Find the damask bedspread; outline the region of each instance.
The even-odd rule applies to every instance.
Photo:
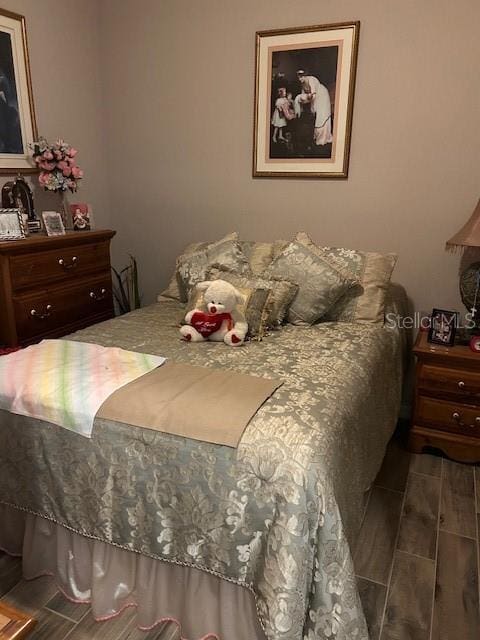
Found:
[[[376,475],[399,413],[402,376],[402,341],[398,330],[371,325],[328,322],[307,328],[288,325],[260,342],[250,342],[236,349],[213,343],[190,344],[179,340],[178,322],[182,314],[181,304],[165,301],[74,334],[70,339],[161,355],[182,362],[223,368],[284,380],[283,386],[263,405],[247,427],[237,449],[96,419],[91,440],[38,420],[0,412],[0,502],[43,516],[86,536],[176,564],[194,566],[250,589],[255,595],[259,619],[269,640],[366,639],[368,635],[357,591],[350,549],[360,522],[363,494]],[[229,417],[218,415],[219,422]]]

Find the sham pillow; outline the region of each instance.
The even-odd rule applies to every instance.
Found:
[[[238,241],[238,232],[233,232],[215,242],[210,241],[206,242],[197,242],[189,244],[177,258],[176,262],[181,259],[204,249],[218,242],[229,241]],[[182,299],[182,295],[179,287],[176,267],[175,270],[166,289],[157,296],[157,301],[161,301],[165,297],[185,302],[186,298]]]
[[[357,281],[353,275],[338,268],[334,262],[328,260],[313,247],[305,244],[299,240],[295,240],[288,245],[273,261],[263,274],[263,278],[275,278],[289,281],[298,284],[299,290],[289,309],[287,317],[288,322],[297,325],[311,325],[321,318]]]
[[[180,302],[181,296],[177,279],[176,268],[166,289],[160,293],[157,297],[157,301],[161,301],[163,297],[179,300]],[[205,242],[198,242],[190,244],[186,247],[181,255],[184,256],[190,255],[199,249],[206,246],[211,243]]]
[[[270,289],[258,287],[242,287],[238,286],[237,288],[245,297],[245,302],[237,306],[245,315],[248,326],[248,331],[247,336],[254,340],[262,340],[268,328],[267,320],[270,314],[273,300]],[[203,303],[204,292],[195,285],[192,289],[182,320],[187,313],[197,307],[201,306]]]
[[[346,269],[357,277],[358,284],[341,297],[333,307],[327,313],[325,320],[335,321],[384,324],[385,305],[391,276],[397,260],[397,254],[383,254],[371,252],[365,252],[343,248],[317,247],[306,233],[297,234],[296,239],[309,246],[313,246],[327,259],[335,264],[341,269]]]
[[[259,275],[265,270],[274,258],[274,244],[265,242],[241,241],[240,244],[242,250],[249,262],[249,268],[252,274]]]
[[[284,280],[263,278],[250,273],[239,275],[230,271],[222,268],[215,264],[207,273],[207,280],[223,279],[239,289],[246,288],[263,288],[271,290],[272,303],[270,312],[266,321],[269,328],[275,328],[282,324],[284,320],[290,305],[298,292],[298,285]]]
[[[209,244],[205,247],[200,248],[189,254],[180,256],[177,260],[177,266],[176,273],[181,302],[186,302],[194,285],[207,279],[206,275],[209,268],[214,264],[219,264],[236,272],[241,274],[249,270],[249,263],[242,251],[239,243],[237,240],[237,234],[231,234],[214,243]]]

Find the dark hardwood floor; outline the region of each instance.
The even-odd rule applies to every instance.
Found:
[[[390,444],[381,470],[370,492],[363,525],[356,541],[354,557],[360,592],[370,630],[371,640],[480,640],[479,590],[480,468],[456,463],[431,455],[410,455],[395,438]],[[29,640],[180,640],[176,628],[168,623],[146,633],[136,630],[134,609],[128,609],[118,617],[106,622],[95,622],[88,605],[72,604],[59,594],[52,579],[47,577],[28,582],[21,579],[21,561],[0,553],[0,599],[34,615],[39,621]]]

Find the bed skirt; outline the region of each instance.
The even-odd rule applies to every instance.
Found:
[[[84,537],[48,520],[0,504],[0,548],[8,554],[22,556],[23,574],[26,579],[33,579],[42,575],[53,575],[58,588],[69,600],[80,603],[91,603],[93,616],[99,621],[106,620],[119,614],[127,607],[136,607],[137,627],[147,631],[162,622],[171,621],[180,628],[182,640],[262,640],[266,637],[258,621],[254,596],[249,590],[196,569],[167,563],[118,548],[111,545]]]

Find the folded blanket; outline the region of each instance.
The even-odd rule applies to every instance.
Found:
[[[126,385],[111,395],[99,410],[98,417],[211,443],[236,447],[249,421],[263,404],[283,382],[266,378],[242,374],[229,370],[198,366],[169,361],[164,366]]]
[[[98,345],[64,340],[45,340],[40,343],[0,358],[0,408],[18,414],[35,418],[59,425],[87,437],[91,437],[95,415],[102,404],[112,393],[124,385],[151,371],[165,362],[165,358],[128,351],[118,348],[106,348]]]

